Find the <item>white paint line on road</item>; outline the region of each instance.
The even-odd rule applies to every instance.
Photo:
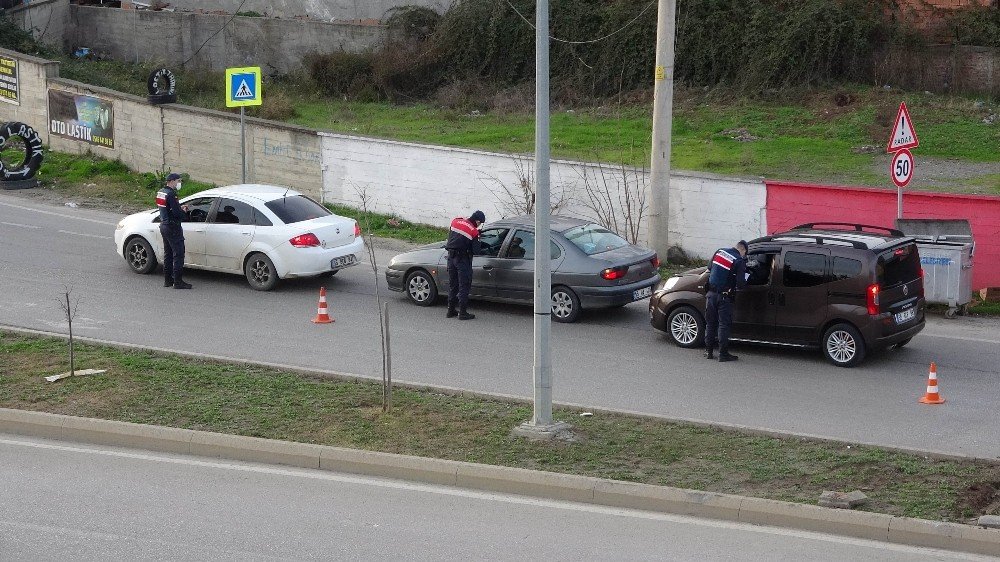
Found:
[[[109,236],[95,235],[62,230],[57,231],[60,233],[84,237],[102,239],[111,240],[114,238]]]
[[[36,225],[28,225],[16,223],[2,222],[0,222],[3,225],[16,227],[32,229],[39,229],[40,227]]]
[[[0,444],[131,459],[234,471],[276,475],[328,481],[381,488],[476,499],[514,504],[592,513],[622,517],[687,524],[699,526],[757,532],[780,536],[787,536],[835,543],[878,548],[883,550],[907,553],[935,554],[947,558],[966,560],[991,560],[971,554],[954,552],[803,531],[670,514],[610,507],[495,493],[372,477],[360,476],[306,469],[282,468],[252,463],[197,460],[193,458],[168,456],[151,453],[138,453],[115,450],[100,449],[0,438]]]
[[[99,224],[112,226],[116,225],[116,223],[66,214],[49,211],[8,203],[0,201],[0,206],[2,206],[29,211],[64,218],[89,222]]]
[[[1000,340],[992,339],[968,337],[969,336],[959,336],[929,333],[925,331],[920,333],[917,337],[929,337],[954,340],[975,342],[980,343],[1000,344]]]

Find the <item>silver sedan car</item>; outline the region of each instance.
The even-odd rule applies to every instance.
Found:
[[[551,219],[552,317],[556,322],[575,322],[582,309],[618,307],[650,298],[652,287],[660,281],[658,256],[652,251],[632,244],[603,227],[584,220],[555,216]],[[481,228],[482,251],[473,258],[473,280],[470,296],[475,299],[526,304],[533,304],[534,248],[534,216],[523,216],[490,223]],[[390,290],[404,292],[416,305],[429,306],[448,291],[447,254],[441,241],[395,256],[385,271]]]

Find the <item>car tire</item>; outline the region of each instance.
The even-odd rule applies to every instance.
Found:
[[[273,262],[263,253],[253,253],[247,260],[244,269],[245,275],[249,284],[254,290],[263,291],[269,291],[275,287],[279,279]]]
[[[840,367],[854,367],[862,362],[866,353],[865,343],[863,338],[856,328],[849,324],[842,323],[831,326],[825,333],[821,343],[824,355],[831,363]]]
[[[906,339],[901,341],[893,345],[894,350],[895,349],[900,349],[907,345],[912,339],[913,338],[908,338]]]
[[[551,316],[554,321],[562,323],[571,323],[576,321],[579,317],[581,309],[581,305],[578,297],[572,290],[564,286],[557,286],[552,289],[552,309]]]
[[[134,272],[140,274],[148,274],[153,272],[157,265],[156,257],[150,244],[145,239],[140,236],[134,236],[126,242],[124,250],[125,259],[130,268]]]
[[[667,318],[665,325],[665,330],[673,342],[678,346],[684,348],[696,348],[704,346],[705,322],[703,316],[696,310],[689,306],[680,306],[671,311]]]
[[[438,290],[434,281],[430,274],[423,270],[417,270],[413,271],[407,275],[405,282],[405,291],[408,298],[415,304],[421,306],[431,306],[435,304],[438,294]]]

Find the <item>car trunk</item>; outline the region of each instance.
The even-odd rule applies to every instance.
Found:
[[[645,280],[655,275],[657,271],[652,262],[655,253],[645,248],[629,245],[593,255],[592,257],[603,260],[607,263],[606,268],[629,267],[624,276],[609,283],[616,285],[625,285]]]
[[[919,311],[908,313],[907,311],[913,309],[923,295],[923,281],[921,275],[921,269],[918,251],[914,243],[910,242],[883,252],[878,256],[876,267],[876,278],[879,288],[879,307],[881,311],[892,313],[896,319],[901,314],[913,314],[913,317],[896,324],[902,324],[919,316]]]
[[[353,243],[355,239],[355,220],[334,215],[329,215],[292,224],[304,233],[311,233],[318,237],[322,248],[335,248]]]

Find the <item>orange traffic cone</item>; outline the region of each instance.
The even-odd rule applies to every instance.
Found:
[[[328,315],[326,295],[325,287],[321,287],[320,292],[317,316],[311,321],[315,323],[331,323],[335,321]]]
[[[942,398],[941,398],[938,390],[936,365],[933,361],[930,365],[929,377],[928,384],[925,396],[918,401],[927,404],[940,404],[946,401]]]

